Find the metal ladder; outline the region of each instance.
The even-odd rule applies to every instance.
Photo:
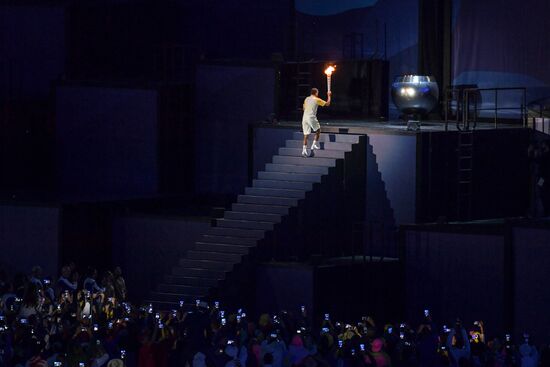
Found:
[[[303,107],[304,99],[309,96],[311,91],[312,85],[312,73],[311,68],[312,64],[309,62],[298,62],[296,65],[296,72],[295,76],[296,86],[296,101],[295,108],[297,112],[303,112]]]
[[[464,130],[458,132],[457,165],[457,220],[471,220],[473,185],[474,153],[474,130]]]

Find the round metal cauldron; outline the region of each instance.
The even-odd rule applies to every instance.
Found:
[[[404,75],[396,78],[392,86],[391,92],[393,101],[396,106],[402,113],[415,119],[417,123],[416,130],[420,127],[418,119],[423,115],[430,113],[437,105],[439,97],[439,89],[437,83],[434,78],[430,76],[410,75]],[[408,122],[407,128],[412,128]]]

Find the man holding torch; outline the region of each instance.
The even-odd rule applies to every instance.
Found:
[[[330,89],[330,85],[331,75],[334,70],[334,67],[329,67],[325,72],[327,75],[327,93],[328,99],[325,101],[318,97],[320,91],[316,88],[312,88],[311,95],[306,98],[303,105],[303,117],[302,121],[303,135],[304,133],[302,156],[305,157],[310,157],[307,151],[308,137],[311,132],[316,133],[311,147],[311,151],[320,149],[318,142],[321,134],[320,125],[316,115],[318,107],[330,106],[332,93]]]

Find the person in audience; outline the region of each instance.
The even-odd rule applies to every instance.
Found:
[[[42,272],[42,268],[39,266],[34,266],[31,271],[30,282],[36,285],[38,289],[43,289]]]
[[[519,346],[519,352],[520,362],[521,367],[534,367],[538,366],[539,361],[539,357],[537,349],[534,345],[531,344],[529,335],[525,332],[523,336],[524,338],[524,343]]]
[[[154,367],[155,365],[154,351],[154,347],[149,333],[145,331],[141,337],[141,346],[139,349],[138,363],[138,367]]]
[[[29,284],[22,301],[19,311],[19,317],[22,319],[28,319],[30,316],[35,315],[40,312],[40,308],[41,306],[39,296],[39,289],[37,284],[31,282]]]
[[[80,284],[80,273],[75,269],[73,270],[71,270],[71,281],[75,284]],[[72,269],[71,267],[70,269]]]
[[[471,358],[471,362],[472,366],[477,367],[481,366],[485,364],[486,360],[487,347],[485,343],[485,335],[482,321],[476,321],[470,333]]]
[[[377,367],[391,367],[391,360],[389,355],[383,350],[384,346],[384,342],[381,338],[377,338],[372,341],[371,348],[371,352],[370,354],[374,360]]]
[[[93,344],[90,348],[91,362],[90,367],[101,367],[106,366],[109,360],[109,356],[101,344]]]
[[[0,291],[3,292],[8,282],[8,277],[6,272],[5,269],[1,268],[0,269]]]
[[[201,352],[197,352],[193,357],[192,365],[190,366],[195,367],[206,367],[206,355]]]
[[[2,311],[5,313],[13,309],[15,301],[17,297],[14,291],[13,283],[9,282],[6,282],[3,289],[3,293],[1,299],[0,299]]]
[[[262,356],[269,352],[273,357],[273,367],[283,367],[283,361],[287,354],[287,348],[285,344],[281,339],[277,331],[274,330],[268,334],[266,338],[261,344],[261,350]]]
[[[210,319],[208,313],[207,304],[201,302],[196,309],[196,311],[189,314],[185,317],[182,327],[188,338],[188,347],[191,352],[191,356],[198,352],[205,352],[208,346],[208,338],[210,326]]]
[[[438,347],[438,333],[434,330],[433,323],[426,321],[420,325],[417,332],[416,346],[416,350],[418,354],[418,361],[421,366],[430,367],[434,367],[437,365],[438,357],[437,351]]]
[[[61,275],[58,280],[57,283],[57,295],[61,294],[65,292],[75,292],[77,289],[78,285],[76,281],[72,281],[70,280],[71,276],[71,268],[68,266],[64,266],[61,271]]]
[[[302,338],[298,335],[294,335],[288,348],[288,357],[290,364],[294,366],[297,365],[301,365],[309,354],[309,352],[304,346]]]
[[[32,355],[26,363],[26,366],[31,367],[48,367],[47,361],[42,358],[42,346],[41,342],[31,343]]]
[[[225,367],[242,367],[246,366],[246,362],[248,358],[247,351],[245,347],[239,347],[236,341],[232,340],[228,340],[225,349],[225,353],[230,359],[225,365]]]
[[[113,275],[114,273],[114,283],[116,298],[120,300],[121,301],[125,301],[127,297],[126,283],[125,280],[122,275],[122,271],[120,267],[117,266],[114,270]]]
[[[124,361],[120,359],[116,358],[118,359],[114,359],[110,360],[107,364],[107,367],[125,367]]]
[[[104,293],[106,289],[99,287],[99,286],[96,281],[97,276],[98,272],[95,268],[89,268],[88,270],[86,279],[85,279],[83,284],[83,288],[93,294],[96,293]]]
[[[103,276],[102,282],[101,283],[104,295],[108,298],[115,298],[116,294],[115,292],[114,279],[114,275],[110,271],[106,271]],[[115,299],[119,300],[118,298]]]
[[[456,367],[464,365],[465,361],[470,359],[470,343],[467,332],[462,325],[462,321],[457,320],[455,327],[450,332],[447,338],[447,347],[451,363],[451,366]]]

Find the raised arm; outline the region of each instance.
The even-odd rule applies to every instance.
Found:
[[[452,345],[454,334],[455,336],[455,330],[456,329],[452,328],[447,337],[446,344],[449,351],[450,351],[453,345]]]
[[[462,337],[464,341],[464,349],[468,352],[466,353],[470,353],[471,348],[470,343],[470,342],[467,331],[463,328],[461,330]]]

